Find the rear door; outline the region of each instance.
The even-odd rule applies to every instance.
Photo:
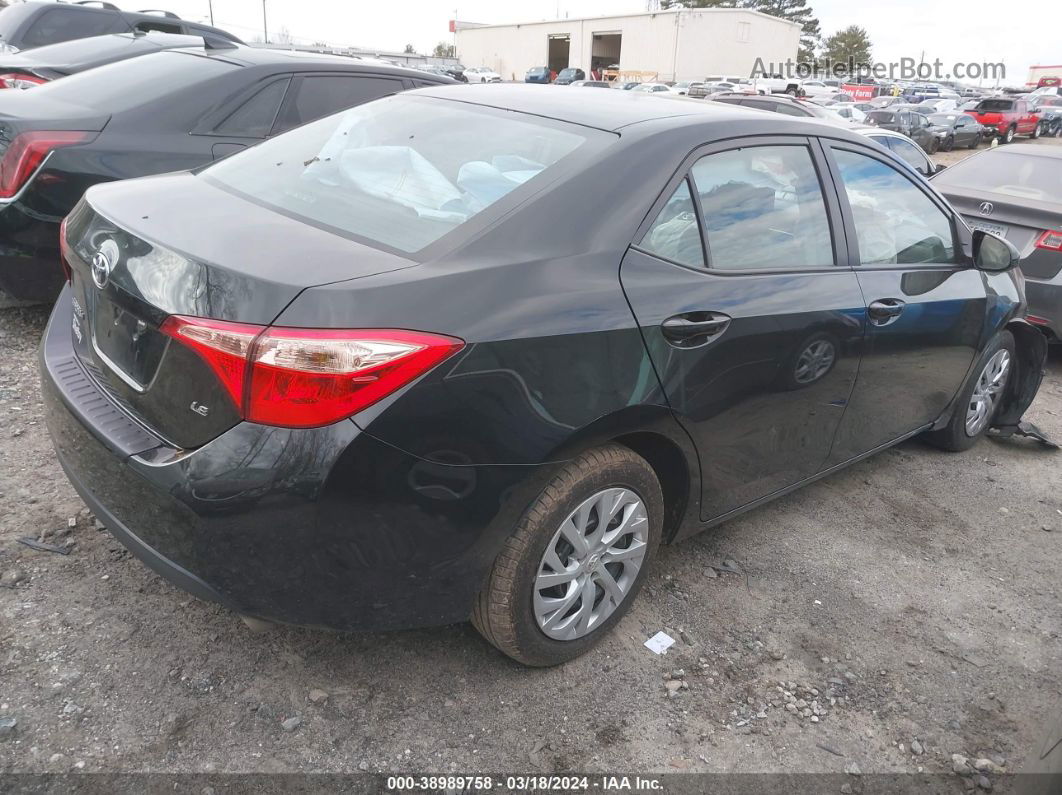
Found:
[[[855,380],[863,334],[864,307],[856,278],[844,259],[844,235],[834,194],[822,192],[826,174],[820,152],[807,137],[787,136],[731,141],[704,147],[690,156],[665,188],[621,264],[621,281],[672,409],[696,443],[701,460],[703,519],[712,519],[817,473],[825,460]]]
[[[964,261],[952,212],[922,181],[875,150],[857,144],[833,142],[826,147],[839,189],[842,212],[853,234],[848,247],[867,306],[866,341],[857,383],[827,463],[837,464],[923,428],[943,414],[965,379],[984,333],[988,298],[983,275]]]

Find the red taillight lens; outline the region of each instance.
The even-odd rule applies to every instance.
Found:
[[[6,73],[0,74],[0,89],[24,89],[45,83],[48,81],[33,74],[17,73]]]
[[[0,159],[0,198],[12,198],[18,193],[52,150],[87,142],[94,137],[95,133],[76,131],[34,131],[17,134]]]
[[[68,284],[72,282],[72,271],[69,262],[69,246],[66,239],[67,217],[64,217],[60,225],[59,233],[60,253],[60,262],[64,275],[65,280]]]
[[[1046,326],[1050,325],[1050,321],[1047,319],[1037,315],[1027,314],[1026,319],[1029,323],[1042,326]]]
[[[1037,248],[1046,249],[1054,251],[1062,251],[1062,231],[1045,230],[1037,240],[1035,244]]]
[[[275,328],[175,316],[165,322],[160,330],[196,351],[214,371],[246,419],[260,424],[297,428],[319,427],[349,417],[401,388],[461,349],[465,343],[455,338],[421,332],[398,330],[330,330]]]

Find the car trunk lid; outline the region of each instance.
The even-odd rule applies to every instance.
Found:
[[[91,376],[122,406],[150,429],[181,449],[201,446],[239,421],[242,414],[217,375],[192,349],[175,343],[160,327],[173,314],[266,327],[305,288],[410,267],[416,263],[280,215],[204,182],[190,173],[95,187],[67,219],[64,242],[74,304],[72,339],[77,356]],[[305,251],[314,251],[314,261],[305,260]]]

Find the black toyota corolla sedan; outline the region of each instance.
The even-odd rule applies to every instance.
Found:
[[[426,89],[379,100],[300,128],[202,170],[93,187],[65,222],[63,245],[68,277],[41,346],[47,420],[61,463],[90,508],[142,561],[191,592],[257,618],[351,630],[440,625],[470,619],[496,648],[529,665],[559,664],[589,649],[628,611],[661,544],[677,541],[918,433],[950,451],[968,448],[991,426],[1013,426],[1037,392],[1046,344],[1028,323],[1013,250],[1005,241],[972,232],[929,184],[860,135],[809,120],[627,92],[555,92],[519,85]]]

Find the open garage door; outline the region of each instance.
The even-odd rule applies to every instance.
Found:
[[[569,66],[570,40],[570,36],[566,34],[561,35],[552,35],[548,36],[548,45],[547,64],[551,72],[558,73]]]
[[[592,37],[591,70],[599,75],[605,70],[617,68],[620,63],[622,33],[617,32],[595,32]]]

